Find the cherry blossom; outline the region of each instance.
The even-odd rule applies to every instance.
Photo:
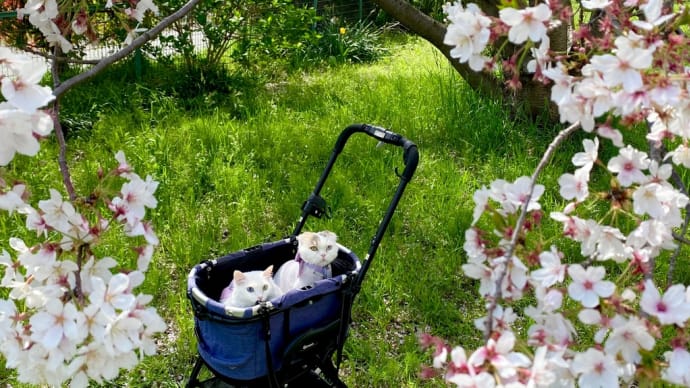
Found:
[[[508,330],[517,319],[517,315],[513,311],[511,307],[504,309],[502,306],[498,305],[495,310],[493,316],[493,322],[492,327],[498,330]],[[485,331],[487,327],[486,325],[487,317],[482,317],[474,320],[474,324],[477,329],[481,331]]]
[[[15,71],[16,77],[3,77],[0,82],[0,89],[7,102],[17,108],[27,113],[32,113],[36,110],[52,101],[54,97],[50,88],[38,84],[47,70],[47,64],[44,62],[37,62],[29,66],[20,67],[19,71]]]
[[[676,15],[672,14],[662,15],[663,2],[660,0],[648,0],[641,8],[645,16],[644,20],[633,20],[632,23],[636,26],[645,30],[650,30],[672,19]]]
[[[519,44],[523,43],[528,39],[534,42],[538,42],[546,36],[547,30],[547,25],[551,18],[551,10],[547,5],[542,3],[534,7],[529,7],[519,10],[512,8],[507,8],[503,9],[499,12],[499,16],[502,21],[510,27],[508,38],[512,43]]]
[[[637,317],[631,317],[629,320],[622,319],[623,322],[618,323],[618,320],[614,320],[613,329],[605,344],[605,350],[607,354],[620,354],[623,359],[629,363],[638,363],[642,360],[638,349],[651,350],[655,344],[655,339],[649,332],[643,320]]]
[[[685,297],[685,288],[681,285],[674,285],[668,288],[662,296],[654,284],[651,280],[646,280],[645,287],[640,302],[640,306],[643,311],[655,317],[663,324],[674,324],[682,327],[690,316],[690,304]]]
[[[470,278],[480,280],[480,286],[479,291],[481,295],[489,295],[495,291],[495,276],[493,271],[481,261],[474,261],[463,265],[462,264],[462,269],[465,275]]]
[[[677,347],[670,351],[665,353],[664,355],[668,364],[668,368],[663,371],[663,378],[672,383],[684,386],[690,386],[690,353],[684,348]]]
[[[636,382],[657,383],[658,376],[673,384],[690,385],[686,322],[690,315],[690,288],[669,282],[662,294],[650,279],[657,279],[658,262],[666,262],[670,250],[676,260],[679,242],[685,243],[688,197],[682,179],[690,164],[690,116],[687,38],[677,33],[686,27],[686,5],[678,5],[671,11],[662,0],[627,0],[620,4],[605,0],[586,0],[577,11],[596,10],[597,23],[575,30],[572,52],[553,51],[547,31],[572,17],[571,9],[559,9],[559,3],[539,3],[515,7],[500,5],[499,18],[482,19],[481,27],[491,29],[488,43],[497,48],[490,63],[507,75],[525,69],[534,80],[551,86],[550,100],[557,105],[560,122],[578,124],[583,131],[598,135],[583,141],[584,151],[576,153],[571,160],[576,169],[560,174],[557,188],[547,188],[570,202],[549,213],[549,219],[563,225],[562,237],[578,243],[581,256],[569,255],[563,265],[557,242],[539,232],[543,208],[539,201],[545,191],[530,177],[522,177],[513,182],[498,178],[475,193],[475,206],[464,246],[468,259],[465,269],[477,282],[486,301],[488,314],[475,321],[476,328],[485,334],[483,345],[457,366],[448,365],[448,376],[464,386],[476,386],[482,373],[493,371],[494,377],[481,382],[488,386],[614,386]],[[511,364],[500,364],[506,371],[488,361],[487,353],[496,358],[507,351],[496,351],[496,344],[507,332],[513,333],[510,349],[520,341],[531,350],[531,364],[517,359]],[[641,128],[650,130],[645,134],[652,148],[649,155],[638,145],[629,144],[628,134]],[[521,316],[517,308],[531,321],[526,331],[515,330],[505,314]],[[575,337],[581,325],[592,325],[593,347]],[[507,62],[500,43],[503,38],[514,44],[515,55]],[[600,161],[599,137],[611,140],[601,155],[615,155],[607,161]],[[466,26],[472,26],[480,12],[465,13]],[[447,43],[454,47],[469,56],[469,44]],[[647,357],[666,347],[665,361]],[[553,141],[534,175],[548,162]],[[519,302],[524,293],[534,298],[536,305]],[[451,13],[466,10],[458,3]],[[607,260],[606,268],[592,264]],[[674,330],[664,330],[666,326],[676,326]],[[589,28],[599,28],[596,35]]]
[[[616,55],[606,54],[598,56],[594,56],[591,60],[592,68],[602,74],[604,83],[609,87],[613,88],[621,85],[626,92],[634,92],[642,88],[643,84],[642,77],[639,71],[649,68],[652,62],[654,47],[647,50],[629,50],[623,49],[632,46],[625,37],[621,37],[616,40],[618,48]]]
[[[135,174],[130,177],[130,181],[123,184],[121,191],[121,196],[115,197],[112,201],[111,207],[118,215],[118,219],[125,220],[131,225],[135,225],[143,218],[146,208],[156,208],[157,202],[153,194],[158,186],[158,182],[154,181],[151,176],[147,176],[145,181]]]
[[[31,339],[36,341],[42,345],[48,350],[56,348],[64,338],[77,342],[82,341],[86,334],[79,328],[83,322],[84,318],[78,312],[74,304],[68,302],[64,304],[57,299],[50,299],[45,306],[45,310],[34,314],[29,321],[31,325]]]
[[[524,354],[512,351],[515,344],[515,335],[510,331],[504,331],[497,340],[490,339],[485,346],[474,352],[469,358],[468,363],[477,366],[488,362],[494,367],[501,379],[510,380],[516,376],[518,367],[528,367],[531,363]]]
[[[618,386],[618,368],[614,358],[596,349],[590,348],[586,352],[576,354],[573,361],[572,366],[573,372],[579,375],[578,382],[581,387],[599,387],[604,388]]]
[[[617,174],[618,180],[622,186],[626,187],[631,185],[634,183],[645,183],[646,177],[642,171],[648,167],[650,162],[646,153],[639,151],[629,145],[619,151],[619,155],[609,160],[607,167],[613,173]]]
[[[567,173],[562,175],[561,176],[558,181],[560,188],[559,194],[566,199],[574,199],[578,202],[584,201],[589,195],[589,187],[588,189],[589,175],[585,169],[577,169],[574,174]]]
[[[483,15],[481,11],[475,4],[471,3],[465,8],[457,1],[453,6],[447,5],[444,9],[450,22],[444,38],[444,44],[454,46],[450,53],[451,57],[456,58],[462,63],[469,62],[472,69],[476,71],[482,70],[486,58],[482,54],[489,40],[490,34],[489,26],[491,22],[489,18]]]
[[[573,165],[580,167],[587,172],[591,171],[591,170],[598,157],[599,140],[595,136],[593,140],[589,139],[584,139],[582,143],[584,148],[584,152],[578,152],[571,158]]]
[[[0,103],[0,131],[3,135],[3,141],[0,145],[0,165],[7,165],[14,157],[16,153],[29,156],[34,156],[39,152],[40,146],[36,136],[44,136],[48,134],[52,131],[52,121],[49,116],[41,112],[26,112],[22,110],[10,107],[8,102]]]
[[[605,276],[605,271],[604,267],[598,267],[592,266],[585,269],[580,264],[573,264],[568,267],[568,273],[573,281],[568,287],[568,294],[575,300],[581,302],[584,307],[592,308],[598,306],[600,297],[608,297],[612,295],[615,290],[615,284],[607,280],[603,280]]]
[[[130,8],[125,9],[124,12],[132,18],[142,23],[145,15],[149,11],[155,15],[158,15],[159,11],[157,6],[153,2],[152,0],[140,0],[136,3],[136,7],[134,9]]]
[[[552,246],[550,251],[545,251],[539,254],[539,260],[542,267],[533,271],[530,275],[531,279],[538,283],[543,287],[549,287],[557,283],[560,283],[564,281],[567,266],[562,264],[561,265],[560,254],[555,246]]]

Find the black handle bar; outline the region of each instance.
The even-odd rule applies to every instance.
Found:
[[[347,127],[340,135],[336,142],[334,153],[340,153],[351,135],[358,132],[362,132],[382,142],[404,148],[403,157],[405,165],[405,169],[401,175],[404,180],[409,181],[412,177],[418,164],[419,157],[416,144],[407,139],[401,135],[384,128],[367,124],[355,124]]]
[[[403,136],[384,128],[366,124],[353,124],[344,129],[338,138],[328,163],[321,176],[314,190],[302,208],[302,215],[293,233],[293,237],[299,234],[309,215],[321,216],[321,212],[314,209],[325,202],[319,194],[338,156],[342,151],[349,138],[354,134],[359,132],[364,133],[382,142],[403,148],[403,156],[405,168],[402,174],[398,174],[400,181],[396,191],[380,223],[376,234],[372,240],[368,253],[364,260],[362,267],[354,283],[356,294],[360,286],[386,230],[405,189],[407,184],[415,173],[419,160],[417,145]]]

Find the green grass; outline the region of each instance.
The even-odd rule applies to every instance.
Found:
[[[419,366],[430,363],[430,356],[418,348],[416,334],[427,331],[468,347],[477,346],[482,338],[471,322],[484,313],[475,282],[462,275],[464,231],[472,221],[473,191],[497,178],[510,179],[531,174],[556,129],[542,127],[510,116],[500,105],[474,95],[432,46],[414,39],[392,48],[393,55],[373,65],[332,67],[292,76],[289,80],[252,93],[242,116],[218,103],[189,110],[184,103],[148,85],[123,90],[117,77],[104,76],[67,94],[64,104],[72,112],[92,112],[79,117],[90,127],[70,131],[68,155],[78,190],[85,194],[100,160],[111,160],[116,151],[123,150],[139,175],[151,175],[160,182],[153,219],[161,241],[142,291],[154,294],[154,302],[170,327],[160,339],[160,355],[146,359],[132,374],[125,373],[114,385],[170,387],[184,385],[196,357],[192,312],[185,295],[187,273],[197,262],[290,234],[298,219],[301,205],[314,187],[340,131],[349,124],[363,122],[390,128],[419,144],[421,163],[398,208],[353,308],[354,320],[342,367],[345,382],[354,387],[431,387],[439,384],[418,379]],[[375,140],[356,135],[347,145],[322,193],[334,212],[331,219],[310,220],[306,229],[328,229],[338,233],[339,241],[363,257],[397,182],[394,170],[403,168],[400,150],[390,146],[376,147]],[[46,142],[39,159],[18,158],[15,168],[34,171],[31,180],[35,199],[47,197],[48,185],[59,187],[54,144]],[[547,170],[541,183],[552,184],[568,165],[570,155],[581,147],[577,137],[555,159],[555,167]],[[0,369],[0,380],[13,382],[11,372]],[[544,203],[556,203],[556,192],[546,192]],[[9,236],[11,225],[3,220],[2,226]]]

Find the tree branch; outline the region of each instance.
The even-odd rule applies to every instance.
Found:
[[[39,56],[49,60],[61,63],[65,63],[85,65],[93,65],[97,64],[100,60],[83,60],[79,59],[71,58],[64,56],[55,55],[55,54],[51,55],[39,50],[33,50],[29,48],[26,48],[25,51],[37,56]]]
[[[504,100],[506,96],[503,92],[501,81],[491,74],[487,72],[476,72],[470,69],[466,63],[461,63],[456,59],[450,56],[451,47],[443,43],[447,28],[445,26],[422,12],[407,1],[403,0],[374,0],[384,11],[392,16],[404,26],[430,43],[438,49],[473,90],[478,91],[482,96]]]
[[[76,200],[76,192],[73,185],[66,156],[66,143],[63,130],[59,119],[60,107],[60,100],[57,96],[50,110],[54,128],[59,147],[58,164],[67,193],[71,201]],[[60,84],[60,73],[59,69],[61,65],[57,62],[53,62],[51,68],[51,74],[54,88],[55,87]],[[60,45],[55,45],[53,52],[53,56],[58,57],[61,52]]]
[[[76,85],[83,82],[96,75],[114,63],[124,58],[149,41],[153,39],[174,22],[187,15],[200,0],[189,0],[183,7],[165,18],[152,28],[144,32],[132,41],[132,43],[113,54],[99,61],[94,67],[67,80],[54,88],[53,93],[57,98]]]
[[[487,329],[484,340],[487,342],[493,329],[493,316],[499,300],[502,298],[502,284],[507,272],[507,263],[511,260],[517,245],[518,237],[526,219],[527,209],[539,176],[550,160],[552,156],[563,141],[571,134],[581,126],[578,122],[560,131],[549,145],[547,149],[531,177],[530,191],[522,206],[519,217],[514,228],[509,245],[503,257],[505,263],[496,281],[496,292],[494,298],[492,299],[488,308],[488,316],[486,321]]]

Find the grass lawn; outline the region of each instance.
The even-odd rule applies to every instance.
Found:
[[[481,338],[472,321],[484,313],[475,282],[462,275],[464,232],[472,220],[473,191],[497,178],[511,179],[530,174],[557,129],[540,127],[510,115],[498,105],[474,95],[432,46],[413,38],[393,48],[393,55],[375,64],[334,67],[301,74],[252,94],[240,116],[221,104],[187,110],[180,109],[180,102],[145,85],[125,89],[110,79],[97,80],[68,93],[63,105],[79,106],[93,123],[93,128],[73,130],[68,134],[68,155],[78,192],[88,194],[100,160],[111,160],[116,151],[123,150],[138,174],[160,180],[153,220],[161,242],[142,290],[154,295],[154,302],[170,327],[160,339],[160,355],[146,359],[133,373],[124,373],[114,386],[163,387],[184,385],[196,357],[193,317],[185,292],[187,273],[197,262],[290,234],[298,219],[301,205],[312,190],[340,131],[351,123],[365,122],[389,128],[418,143],[421,163],[400,204],[353,308],[354,320],[341,372],[350,387],[436,387],[440,383],[419,380],[420,365],[430,363],[430,356],[418,348],[417,333],[427,331],[468,347],[479,345]],[[332,219],[310,219],[305,230],[330,229],[339,235],[339,241],[363,257],[397,181],[394,170],[403,168],[400,149],[389,146],[376,147],[374,140],[362,135],[351,138],[322,194],[332,209]],[[46,181],[59,183],[53,141],[45,143],[39,159],[20,158],[12,169],[34,172],[30,182],[35,199],[49,197]],[[553,183],[568,166],[570,151],[558,154],[542,180]],[[10,371],[0,369],[0,382],[16,385]],[[555,203],[556,192],[546,191],[544,204]],[[12,224],[3,218],[4,236],[13,233]],[[579,151],[579,139],[565,146]]]

